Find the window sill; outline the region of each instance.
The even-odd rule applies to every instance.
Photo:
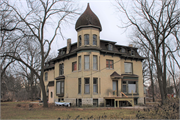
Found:
[[[77,70],[73,71],[71,72],[77,72]]]
[[[86,71],[90,71],[90,69],[86,69],[88,70],[83,70]]]
[[[93,95],[98,95],[98,93],[93,93]]]
[[[126,72],[124,73],[127,74],[132,74],[134,73]]]
[[[56,94],[56,96],[60,97],[64,97],[64,94]]]
[[[85,47],[88,46],[87,47],[91,45],[84,45]]]
[[[98,70],[92,69],[94,70],[92,71],[100,71]]]
[[[108,70],[115,70],[112,68],[105,68]]]

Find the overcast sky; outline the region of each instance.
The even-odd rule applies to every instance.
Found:
[[[114,0],[76,0],[77,3],[81,10],[80,9],[81,14],[84,12],[87,6],[87,3],[91,4],[90,5],[91,10],[96,14],[100,21],[102,27],[102,31],[100,33],[100,39],[108,40],[118,42],[115,44],[125,45],[129,45],[129,35],[128,31],[125,31],[125,29],[119,28],[118,25],[120,26],[122,25],[120,20],[119,17],[120,17],[117,11],[113,5],[115,4]],[[62,28],[63,34],[65,38],[64,41],[61,37],[57,37],[57,38],[52,45],[51,55],[52,54],[58,55],[57,54],[57,50],[65,46],[66,46],[67,42],[65,41],[69,38],[71,38],[71,43],[73,43],[77,42],[77,33],[75,29],[75,26],[76,22],[80,15],[72,22],[72,23],[67,26]]]

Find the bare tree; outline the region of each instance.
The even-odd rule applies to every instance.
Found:
[[[40,81],[40,84],[43,95],[43,105],[44,107],[48,107],[45,89],[44,82],[43,83],[44,65],[45,61],[51,49],[51,45],[54,40],[58,34],[62,35],[61,30],[61,25],[70,20],[76,15],[76,9],[70,0],[29,0],[23,1],[23,3],[27,3],[22,5],[21,1],[16,2],[14,3],[11,1],[6,1],[6,0],[0,5],[9,7],[9,8],[11,12],[9,16],[14,18],[14,22],[11,27],[7,26],[1,26],[1,31],[7,31],[11,33],[13,33],[21,37],[19,39],[14,42],[16,42],[14,46],[9,46],[10,49],[5,51],[2,57],[9,57],[14,59],[15,60],[20,62],[29,68],[33,74],[35,74]],[[25,54],[26,49],[24,44],[22,44],[28,40],[30,41],[31,39],[35,40],[37,45],[39,45],[40,57],[41,69],[40,73],[28,63],[24,57],[26,57],[26,52]],[[49,34],[49,36],[45,35],[45,30],[52,28],[53,32],[52,34]],[[14,50],[13,48],[18,48]],[[58,21],[53,21],[56,20]]]
[[[163,0],[159,1],[151,0],[153,1],[143,0],[137,0],[133,1],[133,4],[131,3],[133,6],[126,8],[126,6],[122,1],[118,0],[116,0],[117,4],[116,8],[122,13],[125,13],[122,15],[125,15],[128,21],[124,27],[126,28],[131,26],[135,27],[138,32],[143,39],[139,39],[140,43],[144,45],[152,54],[154,59],[157,71],[157,77],[159,85],[160,92],[161,94],[162,104],[164,104],[164,100],[165,100],[167,95],[166,86],[166,64],[167,66],[166,59],[167,56],[166,51],[166,45],[168,38],[175,39],[179,42],[179,39],[173,36],[177,33],[173,31],[177,30],[177,29],[179,25],[180,9],[178,5],[180,1],[176,0]]]

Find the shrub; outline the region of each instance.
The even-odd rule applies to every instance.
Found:
[[[21,104],[18,104],[15,106],[20,107],[21,107]]]
[[[153,108],[149,108],[143,109],[144,110],[140,112],[139,110],[138,113],[136,115],[137,118],[140,119],[178,119],[179,117],[179,100],[177,99],[168,99],[166,100],[164,105],[159,105],[159,104],[154,106]]]

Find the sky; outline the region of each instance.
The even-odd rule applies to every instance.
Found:
[[[122,25],[120,20],[120,16],[116,9],[114,5],[115,4],[114,0],[76,0],[76,3],[79,7],[81,9],[80,11],[81,15],[85,10],[88,2],[90,5],[91,10],[94,12],[99,19],[102,27],[102,31],[100,33],[100,39],[112,41],[117,42],[116,44],[125,45],[129,45],[130,40],[129,37],[129,32],[122,28],[119,27],[117,27]],[[79,14],[72,22],[72,23],[65,27],[63,27],[62,32],[64,36],[64,40],[63,41],[62,37],[57,37],[53,44],[52,45],[52,49],[50,54],[58,55],[58,50],[59,49],[66,46],[67,44],[67,39],[70,38],[71,38],[71,43],[73,43],[77,42],[77,33],[75,29],[75,25],[77,20],[80,16]],[[122,15],[121,18],[123,18]]]

